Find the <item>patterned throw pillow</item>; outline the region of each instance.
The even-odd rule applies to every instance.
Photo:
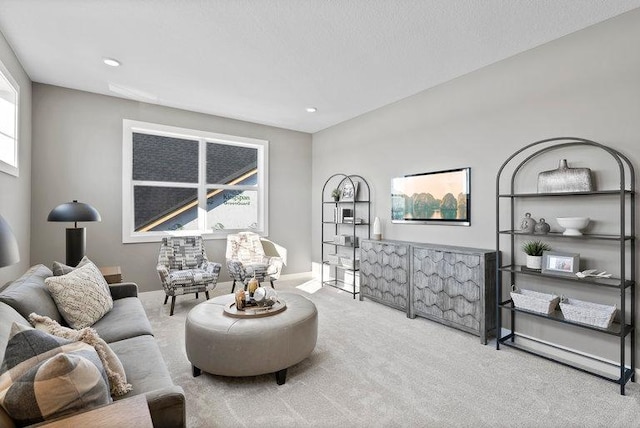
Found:
[[[87,327],[80,330],[76,330],[61,326],[56,321],[45,316],[41,316],[34,313],[29,315],[29,320],[34,327],[39,330],[44,331],[55,336],[75,341],[81,341],[90,345],[95,349],[105,369],[109,382],[111,394],[115,396],[119,396],[124,395],[132,390],[132,385],[127,383],[126,375],[121,362],[117,356],[109,346],[98,334],[94,329]]]
[[[90,326],[105,315],[113,306],[113,302],[108,285],[97,267],[91,262],[65,275],[49,277],[45,280],[45,284],[52,296],[63,318],[73,329],[79,329]]]
[[[67,274],[78,268],[79,268],[87,264],[92,262],[87,256],[83,256],[83,257],[77,266],[73,267],[56,261],[53,262],[52,269],[54,275],[59,276]]]
[[[14,324],[12,326],[12,336],[8,341],[4,360],[0,369],[0,404],[19,426],[26,425],[48,420],[81,410],[106,404],[111,402],[106,374],[95,350],[88,344],[81,342],[75,342],[50,335],[42,331]]]

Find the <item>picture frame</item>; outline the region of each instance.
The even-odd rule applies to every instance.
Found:
[[[579,261],[580,255],[577,253],[570,253],[550,251],[544,251],[543,254],[541,274],[573,276],[579,271]]]
[[[340,201],[355,201],[357,197],[358,189],[358,182],[353,180],[353,183],[346,179],[341,188],[341,194]]]

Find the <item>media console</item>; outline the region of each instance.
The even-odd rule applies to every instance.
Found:
[[[496,251],[492,250],[422,243],[386,240],[362,240],[360,247],[360,301],[365,297],[375,301],[406,312],[409,318],[420,316],[480,336],[481,343],[486,344],[489,336],[495,332],[496,320],[495,298],[496,284]]]

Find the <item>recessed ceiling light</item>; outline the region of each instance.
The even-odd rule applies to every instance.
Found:
[[[121,65],[121,64],[118,60],[111,58],[103,58],[103,62],[107,65],[111,66],[112,67],[117,67]]]
[[[307,107],[306,110],[308,113],[313,113],[317,112],[317,108],[313,107]]]

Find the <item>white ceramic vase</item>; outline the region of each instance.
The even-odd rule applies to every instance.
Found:
[[[534,256],[526,255],[526,267],[532,269],[541,269],[542,263],[542,256]]]

